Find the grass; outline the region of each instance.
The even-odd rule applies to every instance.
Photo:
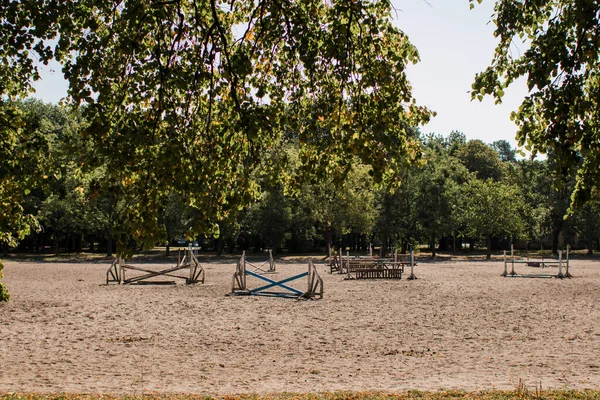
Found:
[[[486,391],[480,392],[446,391],[427,392],[423,391],[410,391],[402,393],[368,392],[340,392],[305,394],[291,393],[285,393],[261,395],[241,395],[212,397],[208,396],[177,394],[149,394],[137,396],[124,395],[120,396],[93,394],[49,394],[27,393],[23,394],[15,393],[0,393],[0,400],[204,400],[212,399],[235,400],[442,400],[459,399],[482,400],[507,400],[511,399],[534,400],[565,400],[569,399],[582,400],[600,400],[600,390],[543,390],[539,387],[532,391],[520,383],[516,390],[506,391]]]

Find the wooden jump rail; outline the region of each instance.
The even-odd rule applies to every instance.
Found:
[[[178,258],[177,266],[157,271],[127,264],[123,259],[119,257],[115,260],[107,271],[106,278],[106,284],[114,283],[123,284],[138,284],[151,278],[161,276],[165,276],[185,280],[186,284],[204,283],[205,277],[205,272],[203,268],[200,264],[194,251],[198,249],[189,246],[183,258]],[[130,278],[126,278],[126,270],[142,272],[144,274],[134,276]],[[190,272],[187,276],[184,276],[174,273],[186,269]],[[145,282],[157,284],[163,283],[175,283],[172,281],[149,281]]]
[[[319,275],[311,259],[309,258],[308,271],[294,276],[277,281],[264,276],[258,273],[247,270],[246,265],[248,264],[245,259],[245,251],[237,265],[232,280],[232,290],[231,295],[246,295],[265,296],[289,298],[302,299],[323,299],[323,280]],[[267,283],[267,284],[250,290],[247,285],[247,276],[254,277]],[[286,284],[299,279],[307,277],[307,290],[303,291]]]
[[[401,279],[403,273],[406,267],[410,266],[410,274],[407,280],[412,280],[417,279],[414,273],[414,268],[415,264],[413,251],[411,249],[409,261],[398,261],[397,251],[393,260],[374,257],[341,257],[341,270],[346,272],[346,280],[353,279]]]
[[[256,265],[246,260],[246,265],[248,265],[255,269],[251,272],[256,272],[265,274],[276,273],[276,266],[275,262],[273,258],[272,251],[273,250],[269,249],[269,259],[263,262],[259,265]],[[264,269],[264,268],[267,263],[268,263],[269,268],[268,269]],[[245,250],[243,253],[245,260]]]
[[[559,252],[559,256],[558,260],[543,260],[515,259],[513,246],[511,244],[510,257],[510,261],[508,259],[506,251],[504,251],[504,271],[500,276],[507,277],[534,278],[557,278],[562,279],[567,278],[571,278],[569,259],[569,246],[566,247],[566,261],[565,259],[566,272],[563,274],[563,253],[561,249]],[[548,267],[555,266],[559,268],[558,274],[520,274],[515,271],[515,264],[525,264],[531,267]],[[511,272],[508,271],[508,267],[509,261],[511,265]]]

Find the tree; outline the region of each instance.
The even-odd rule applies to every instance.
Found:
[[[576,206],[583,203],[600,184],[600,95],[600,61],[598,44],[600,40],[600,5],[597,1],[580,0],[519,1],[497,0],[493,18],[496,28],[495,35],[499,41],[490,66],[476,77],[473,87],[472,97],[481,99],[485,95],[491,95],[501,102],[505,89],[521,76],[526,77],[529,91],[519,109],[511,115],[518,127],[517,139],[520,145],[535,153],[553,153],[556,161],[555,170],[558,174],[576,176],[576,182],[572,205]],[[514,51],[513,47],[519,43],[524,43],[525,51]]]
[[[475,173],[478,179],[484,180],[489,179],[496,181],[500,181],[504,176],[505,168],[501,161],[498,153],[491,147],[480,140],[471,140],[456,150],[455,155],[469,171]]]
[[[521,217],[523,204],[518,188],[501,182],[495,182],[490,179],[484,181],[479,179],[472,179],[462,186],[462,197],[456,209],[457,218],[461,219],[464,227],[463,235],[468,237],[485,238],[487,246],[487,259],[491,258],[492,237],[499,236],[519,237],[523,232],[524,228]]]
[[[170,256],[170,246],[172,241],[182,237],[186,234],[191,224],[189,211],[178,196],[170,192],[166,197],[161,218],[165,230],[166,256]]]
[[[516,162],[516,150],[512,148],[511,144],[505,140],[499,140],[492,143],[491,147],[499,153],[500,159],[504,162]]]
[[[456,194],[460,188],[470,176],[466,168],[457,158],[451,157],[447,151],[442,153],[426,152],[428,162],[421,170],[419,176],[419,184],[417,201],[419,213],[419,219],[425,239],[429,242],[433,259],[436,255],[436,246],[439,239],[443,236],[450,236],[456,231],[456,222],[454,210],[454,206],[457,201]]]
[[[1,161],[0,167],[0,243],[14,246],[33,230],[37,230],[39,226],[34,214],[25,212],[24,201],[34,188],[43,186],[48,177],[47,171],[49,148],[47,139],[40,128],[42,121],[39,115],[24,108],[23,104],[5,100],[2,95],[0,99],[0,157]],[[8,293],[0,280],[0,301],[8,300]],[[2,82],[0,89],[7,85],[9,91],[12,86],[12,82]],[[0,272],[3,267],[0,262]]]
[[[356,159],[368,165],[375,181],[393,184],[402,167],[419,157],[419,143],[408,136],[402,126],[415,126],[429,119],[430,112],[414,103],[405,73],[405,65],[418,61],[418,54],[405,35],[392,24],[389,2],[325,2],[313,0],[302,3],[276,0],[226,2],[193,0],[104,2],[93,0],[80,2],[14,1],[2,8],[0,50],[7,55],[8,65],[22,63],[27,73],[17,76],[23,86],[37,77],[36,66],[27,62],[29,53],[45,61],[52,57],[62,63],[72,105],[86,104],[84,113],[90,124],[85,133],[101,154],[112,182],[120,182],[123,195],[130,201],[115,228],[120,253],[130,250],[131,239],[150,244],[160,236],[159,211],[161,197],[171,189],[204,214],[193,227],[196,232],[212,230],[220,220],[228,218],[260,193],[251,177],[265,150],[279,143],[283,131],[290,130],[298,134],[303,173],[319,176],[329,175],[339,182]],[[50,50],[40,39],[58,37],[58,45]],[[0,73],[0,81],[5,81],[8,74]]]

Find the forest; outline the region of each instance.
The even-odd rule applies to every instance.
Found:
[[[327,176],[286,186],[259,167],[253,178],[260,189],[255,200],[232,217],[219,222],[215,231],[207,235],[194,235],[192,229],[199,214],[175,192],[167,193],[159,209],[163,238],[145,247],[179,245],[188,241],[197,241],[203,249],[220,253],[272,249],[276,252],[296,252],[325,251],[328,243],[337,248],[365,251],[372,245],[387,253],[392,247],[405,252],[409,247],[426,246],[435,258],[437,251],[456,252],[485,249],[488,255],[494,250],[508,249],[512,242],[515,246],[557,250],[568,244],[575,248],[597,250],[599,243],[600,203],[592,201],[571,213],[569,209],[574,180],[566,176],[559,180],[555,175],[552,155],[535,159],[522,157],[503,139],[487,145],[479,140],[469,140],[457,130],[448,134],[423,134],[416,128],[410,131],[423,147],[422,158],[403,172],[395,190],[376,184],[367,167],[358,160],[337,187]],[[99,153],[87,141],[83,132],[84,120],[64,107],[30,99],[18,104],[33,140],[31,151],[44,153],[43,167],[44,185],[33,189],[25,196],[24,212],[35,217],[40,226],[19,244],[17,250],[31,252],[59,252],[100,251],[111,255],[115,250],[112,234],[115,222],[125,217],[121,212],[127,205],[119,187],[128,185],[126,181],[115,183],[113,188],[100,190],[106,177],[105,167],[81,168],[82,160],[97,158]],[[291,176],[298,163],[297,135],[289,131],[278,145],[263,154],[265,165],[277,164],[278,159],[288,160],[279,176]]]

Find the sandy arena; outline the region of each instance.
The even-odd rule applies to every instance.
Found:
[[[543,389],[600,388],[600,261],[571,260],[572,279],[512,279],[500,277],[504,265],[498,261],[419,262],[415,270],[418,281],[345,281],[342,275],[328,275],[326,265],[317,265],[325,286],[324,300],[308,301],[260,297],[228,297],[236,260],[205,261],[206,284],[176,285],[105,286],[108,262],[82,262],[62,263],[5,261],[4,280],[12,296],[10,303],[0,305],[0,392],[66,392],[122,394],[173,393],[223,394],[378,390],[385,391],[456,389],[468,390],[515,389],[520,379],[531,389],[541,383]],[[306,264],[279,264],[277,279],[307,270]],[[144,264],[151,269],[165,268],[174,263]]]

